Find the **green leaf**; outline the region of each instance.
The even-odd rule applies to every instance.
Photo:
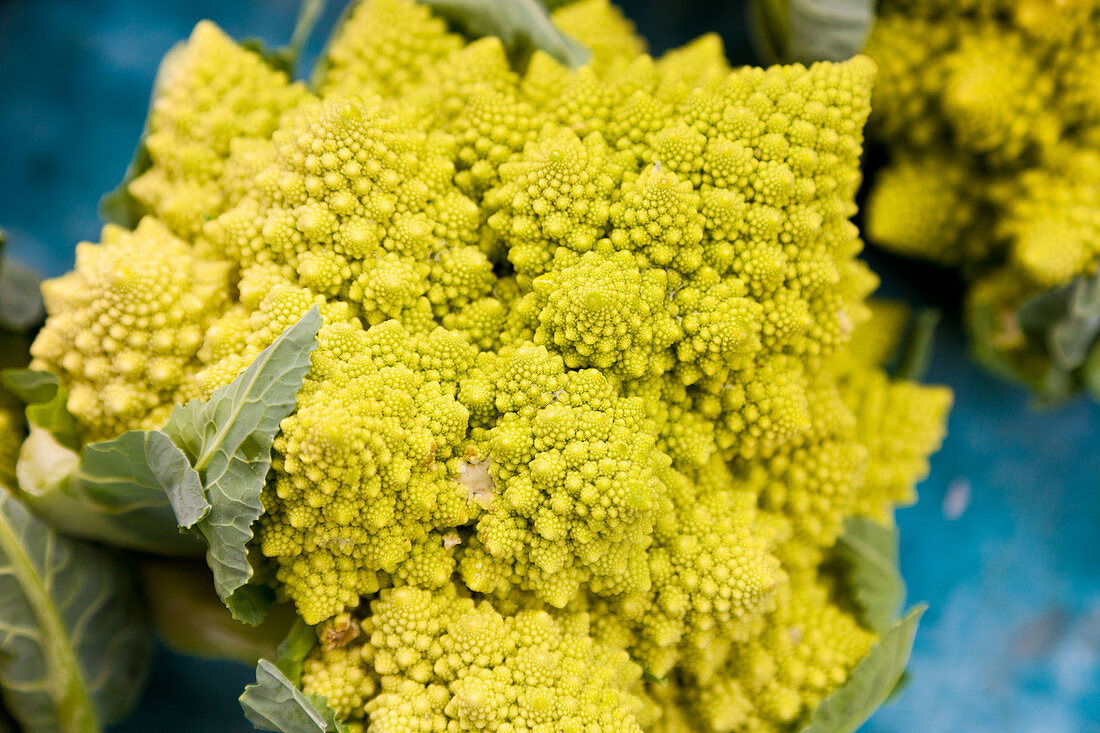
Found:
[[[67,405],[68,393],[58,376],[46,371],[25,368],[23,369],[7,369],[0,374],[4,387],[26,404],[26,417],[29,425],[48,431],[61,444],[74,450],[79,449],[80,443],[79,430],[75,419],[68,410]]]
[[[769,61],[811,63],[818,61],[841,61],[851,58],[862,50],[874,19],[874,0],[754,0],[751,6],[755,40]]]
[[[249,583],[241,586],[236,589],[228,596],[222,600],[235,619],[251,626],[257,626],[265,620],[269,611],[275,600],[274,590],[265,585]]]
[[[186,47],[186,42],[182,41],[175,44],[165,55],[161,61],[155,76],[152,91],[142,132],[132,157],[119,184],[111,191],[103,195],[99,202],[99,215],[103,221],[116,224],[130,229],[134,228],[144,213],[144,208],[129,192],[130,183],[151,168],[153,163],[145,143],[146,139],[150,132],[150,123],[149,119],[153,104],[159,95],[165,79],[170,77],[173,64],[181,57]]]
[[[1022,304],[1017,311],[1017,318],[1021,327],[1030,337],[1044,341],[1054,366],[1064,371],[1072,371],[1083,365],[1090,351],[1100,336],[1100,274],[1078,278],[1068,285],[1036,295]]]
[[[190,466],[185,455],[165,434],[158,431],[130,431],[113,440],[88,445],[79,453],[57,442],[48,431],[33,426],[21,449],[16,471],[23,500],[54,528],[68,535],[129,549],[161,554],[187,556],[202,554],[203,544],[196,536],[180,533],[173,501],[190,521],[207,510],[198,475]]]
[[[264,351],[246,372],[203,403],[196,401],[175,409],[164,431],[146,430],[129,431],[115,439],[76,448],[75,422],[64,407],[64,390],[57,377],[46,372],[15,370],[5,373],[5,383],[24,399],[37,402],[27,409],[32,432],[24,443],[17,469],[21,491],[32,508],[60,531],[74,536],[152,553],[183,556],[201,553],[205,545],[219,594],[237,618],[253,625],[262,621],[274,598],[268,587],[246,584],[252,574],[245,547],[252,535],[250,526],[262,511],[259,497],[270,462],[270,446],[281,419],[294,409],[297,391],[306,372],[321,317],[315,308]],[[48,430],[47,425],[64,419],[74,422],[72,431]],[[195,528],[203,537],[180,533],[180,528]],[[55,437],[69,433],[67,442]]]
[[[1056,403],[1071,397],[1083,385],[1093,390],[1099,361],[1090,360],[1100,342],[1100,274],[1080,277],[1065,286],[1038,293],[1025,301],[1014,311],[989,303],[971,303],[967,309],[967,321],[974,357],[985,367],[1003,377],[1026,385],[1032,389],[1041,405]]]
[[[214,574],[215,586],[220,597],[227,601],[252,578],[253,571],[248,559],[247,545],[253,535],[251,526],[263,511],[260,496],[270,464],[270,448],[281,421],[295,409],[297,393],[308,370],[321,320],[318,309],[314,307],[259,355],[253,364],[231,383],[217,390],[207,402],[194,401],[174,409],[164,430],[186,454],[202,480],[210,510],[194,527],[208,543],[207,560]],[[230,610],[247,613],[254,599],[249,597]]]
[[[541,50],[570,68],[577,68],[587,63],[591,55],[588,49],[556,28],[551,20],[546,8],[539,0],[418,0],[432,8],[433,12],[449,21],[458,31],[471,38],[497,36],[513,58],[523,61],[535,50]]]
[[[845,523],[845,531],[838,541],[835,550],[837,557],[846,565],[848,583],[861,610],[864,623],[877,633],[882,634],[890,628],[903,601],[905,588],[898,569],[898,542],[896,529],[864,517],[849,517]]]
[[[188,529],[207,515],[211,506],[206,500],[198,473],[191,467],[186,456],[165,433],[158,431],[134,431],[125,433],[115,440],[88,445],[81,453],[80,478],[88,493],[116,504],[123,497],[139,500],[155,501],[159,507],[166,496],[178,524]]]
[[[1049,365],[1044,369],[1026,368],[1020,357],[1026,346],[1026,338],[1022,331],[1016,336],[1004,335],[1006,320],[1015,323],[1016,314],[1007,314],[994,303],[971,303],[967,305],[965,313],[966,326],[970,337],[970,348],[973,358],[988,371],[1006,380],[1028,386],[1043,402],[1057,402],[1069,397],[1076,388],[1073,378],[1068,374]],[[1019,344],[1013,341],[1018,338]]]
[[[41,277],[32,270],[10,258],[0,259],[0,327],[11,331],[22,332],[29,330],[44,319],[45,310],[40,290]]]
[[[941,313],[933,308],[924,308],[911,319],[904,336],[898,346],[895,366],[891,371],[891,375],[894,379],[914,381],[920,381],[926,375],[932,356],[935,331],[941,319]]]
[[[747,6],[749,17],[748,27],[751,43],[766,65],[778,64],[784,60],[789,41],[790,29],[787,8],[787,0],[750,0]]]
[[[0,229],[0,329],[18,333],[26,332],[42,321],[45,315],[44,305],[40,289],[41,279],[35,272],[23,265],[9,258],[3,257],[3,249],[6,243],[6,233]]]
[[[119,558],[99,548],[60,536],[33,515],[5,489],[0,487],[0,689],[4,706],[28,732],[93,733],[123,717],[133,705],[144,683],[151,659],[152,639],[130,576]]]
[[[141,558],[138,566],[144,598],[154,629],[163,642],[176,651],[187,655],[236,661],[253,666],[262,658],[276,656],[280,645],[299,618],[291,603],[276,605],[260,625],[253,627],[234,619],[215,591],[210,581],[210,570],[202,560],[181,560],[146,556]]]
[[[276,665],[262,658],[257,665],[257,683],[248,686],[239,698],[246,718],[259,730],[287,733],[325,733],[342,731],[344,727],[336,721],[334,714],[323,697],[305,695],[284,675]]]
[[[903,674],[909,658],[919,621],[926,607],[922,604],[911,609],[906,616],[887,631],[853,671],[848,681],[819,706],[801,733],[854,733],[888,697],[897,685]]]
[[[293,684],[298,685],[300,681],[303,663],[305,659],[318,642],[318,638],[314,628],[299,618],[278,647],[276,665],[280,670]]]
[[[892,703],[904,693],[911,683],[911,676],[907,670],[899,677],[898,681],[891,690],[883,704],[887,705]]]

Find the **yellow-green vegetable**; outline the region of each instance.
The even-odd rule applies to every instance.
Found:
[[[1094,0],[970,0],[952,3],[883,0],[866,51],[881,68],[873,97],[872,130],[888,146],[891,162],[872,182],[866,218],[869,241],[901,253],[961,268],[971,284],[966,305],[976,355],[994,370],[1032,386],[1044,399],[1063,398],[1091,380],[1087,356],[1096,349],[1100,311],[1068,313],[1060,304],[1068,291],[1095,277],[1100,251],[1100,99],[1095,66],[1100,57],[1100,5]]]
[[[843,63],[731,69],[713,35],[654,59],[607,0],[580,0],[552,17],[592,51],[591,62],[572,69],[544,50],[518,55],[516,46],[561,34],[508,32],[470,40],[413,0],[363,0],[352,7],[328,47],[310,91],[204,22],[168,59],[159,79],[145,141],[149,166],[127,185],[141,219],[132,230],[109,224],[100,243],[82,245],[75,272],[45,284],[49,317],[34,346],[35,367],[60,376],[84,442],[161,426],[190,462],[208,502],[185,521],[207,539],[219,593],[235,612],[261,584],[293,603],[318,644],[292,664],[260,663],[258,682],[241,698],[250,719],[278,729],[301,724],[349,731],[753,731],[798,729],[845,681],[884,632],[866,617],[827,561],[852,516],[890,523],[894,505],[908,501],[942,435],[950,392],[889,377],[884,368],[904,320],[866,303],[878,279],[856,257],[863,243],[851,221],[875,65],[863,56]],[[904,664],[904,653],[852,707],[850,690],[834,701],[855,726],[888,692]],[[296,404],[274,429],[259,388],[265,358],[282,400],[297,388]],[[268,351],[277,338],[299,338],[295,366]],[[299,329],[317,329],[312,352]],[[219,460],[241,470],[214,476]],[[254,420],[271,429],[244,435]]]

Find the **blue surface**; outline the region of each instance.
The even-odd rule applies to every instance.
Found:
[[[911,662],[912,683],[898,701],[878,713],[863,729],[869,733],[945,732],[1071,733],[1100,731],[1100,406],[1080,401],[1052,412],[1034,413],[1025,394],[985,376],[967,361],[962,334],[950,323],[941,330],[929,378],[954,386],[958,397],[944,449],[934,458],[932,476],[922,485],[919,505],[900,512],[901,560],[912,600],[929,601]],[[277,43],[287,39],[297,0],[186,0],[158,3],[141,0],[0,0],[0,149],[5,166],[0,181],[0,224],[11,233],[11,253],[52,275],[70,266],[74,242],[97,238],[96,200],[119,181],[140,130],[157,59],[200,18],[211,17],[237,37],[256,35]],[[161,650],[149,690],[135,717],[115,732],[249,731],[235,700],[251,673],[241,666],[182,658]],[[749,59],[737,3],[670,2],[676,13],[662,16],[660,0],[624,2],[657,51],[710,28],[723,32],[737,62]],[[887,291],[920,302],[942,300],[944,277],[929,270],[876,257]],[[340,8],[331,7],[320,29],[326,30]]]

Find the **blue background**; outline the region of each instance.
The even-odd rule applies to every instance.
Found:
[[[920,503],[900,512],[901,560],[911,599],[929,601],[910,666],[912,682],[903,696],[874,716],[863,731],[881,733],[974,731],[1074,733],[1100,731],[1100,405],[1079,401],[1052,411],[1034,412],[1025,393],[979,372],[966,358],[964,339],[957,326],[958,283],[947,273],[871,254],[888,294],[945,307],[948,322],[940,330],[929,379],[951,385],[958,395],[944,448],[932,461],[932,476],[920,486]],[[297,0],[0,0],[0,223],[10,234],[10,253],[52,276],[70,267],[74,242],[97,238],[96,199],[119,181],[141,128],[157,60],[201,18],[213,18],[235,37],[258,36],[278,45],[290,36]],[[235,700],[252,671],[232,664],[189,659],[160,650],[148,692],[134,717],[114,731],[247,731]],[[643,0],[623,3],[657,52],[711,28],[724,34],[734,62],[751,62],[740,3]],[[306,56],[315,56],[340,7],[330,7]]]

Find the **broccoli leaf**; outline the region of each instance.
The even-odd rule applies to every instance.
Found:
[[[257,665],[257,682],[246,687],[239,699],[246,718],[259,730],[287,733],[323,733],[344,731],[344,727],[335,719],[335,715],[323,697],[305,695],[290,681],[276,665],[262,658]]]
[[[578,68],[586,63],[592,55],[588,49],[556,28],[551,20],[546,8],[539,0],[418,0],[432,8],[433,12],[448,20],[458,30],[468,37],[498,36],[514,59],[524,59],[535,50],[542,50],[569,68]]]
[[[79,453],[57,442],[49,432],[33,425],[22,448],[16,470],[23,499],[41,517],[56,529],[66,534],[129,549],[168,555],[196,555],[202,553],[203,545],[197,536],[181,533],[176,517],[182,514],[192,525],[209,510],[198,475],[190,466],[185,455],[165,434],[158,431],[130,431],[113,440],[88,445]]]
[[[40,292],[41,279],[35,272],[10,258],[0,259],[0,328],[10,331],[19,332],[27,331],[43,320],[45,313],[43,302]]]
[[[220,597],[227,602],[252,578],[253,570],[248,560],[247,545],[253,535],[251,526],[263,511],[260,496],[270,464],[270,449],[280,422],[296,407],[296,395],[308,370],[321,319],[315,306],[297,323],[290,327],[259,355],[253,364],[231,383],[217,390],[207,402],[193,401],[174,409],[164,430],[187,455],[191,464],[201,477],[211,510],[193,526],[208,543],[207,560],[214,574],[215,586]],[[229,610],[244,614],[253,606],[239,597]]]
[[[68,410],[67,405],[68,393],[58,376],[46,371],[25,368],[5,370],[0,374],[4,387],[26,404],[26,418],[30,426],[40,428],[48,432],[62,445],[74,450],[80,449],[80,438],[76,420]]]
[[[846,520],[844,533],[838,540],[835,551],[837,556],[847,567],[847,581],[861,610],[864,623],[877,633],[881,634],[887,631],[894,621],[905,595],[905,587],[898,569],[898,544],[896,528],[862,517],[851,517]]]
[[[965,312],[966,327],[970,335],[970,345],[973,358],[987,370],[1006,380],[1026,384],[1049,399],[1062,399],[1071,392],[1071,387],[1067,382],[1058,387],[1044,375],[1027,371],[1011,358],[1012,351],[1025,343],[1022,332],[1016,333],[1019,329],[1015,316],[991,303],[970,302]]]
[[[894,690],[902,677],[909,658],[919,621],[926,607],[922,604],[911,609],[906,616],[883,634],[880,640],[854,669],[848,681],[821,704],[813,714],[809,723],[800,733],[851,733],[859,728]]]
[[[3,250],[6,243],[6,233],[0,229],[0,329],[16,333],[26,332],[42,321],[45,311],[40,289],[41,279],[34,271],[11,259],[3,257]]]
[[[223,599],[224,604],[230,611],[234,619],[252,626],[258,625],[265,620],[270,609],[275,602],[275,595],[273,590],[266,585],[253,583],[246,583],[235,590],[228,596]]]
[[[874,0],[754,0],[751,4],[753,36],[760,52],[770,62],[799,62],[808,64],[817,61],[843,61],[860,52],[864,45],[874,19]]]
[[[260,623],[274,599],[268,587],[247,584],[252,575],[245,544],[252,538],[251,525],[262,511],[259,497],[270,463],[270,447],[280,421],[293,410],[321,319],[315,308],[268,347],[244,373],[205,402],[194,401],[174,409],[164,430],[134,430],[113,439],[79,448],[75,421],[65,408],[65,391],[55,374],[31,370],[10,370],[4,374],[5,384],[30,404],[27,409],[31,430],[17,465],[20,487],[28,503],[54,527],[68,534],[131,549],[170,555],[188,555],[201,552],[205,544],[195,535],[181,534],[179,528],[194,528],[204,540],[218,593],[237,618],[251,624]]]
[[[29,512],[5,487],[0,487],[0,691],[4,706],[25,730],[94,732],[124,716],[136,701],[151,662],[152,642],[133,583],[120,559],[101,549],[59,535]]]
[[[1034,295],[1013,311],[991,303],[971,303],[967,310],[967,323],[975,359],[991,371],[1011,381],[1023,383],[1033,390],[1041,403],[1055,403],[1070,397],[1083,385],[1095,391],[1098,359],[1092,357],[1100,343],[1100,274],[1078,277],[1067,285]]]
[[[205,497],[199,476],[188,462],[187,456],[161,431],[134,431],[125,433],[116,439],[87,446],[81,453],[80,478],[87,492],[113,502],[130,495],[137,500],[166,496],[179,525],[188,529],[207,515],[211,507]]]
[[[1100,274],[1080,277],[1068,285],[1036,295],[1022,304],[1017,311],[1017,320],[1021,329],[1027,334],[1044,342],[1053,364],[1061,370],[1072,371],[1083,365],[1091,349],[1100,337]]]

